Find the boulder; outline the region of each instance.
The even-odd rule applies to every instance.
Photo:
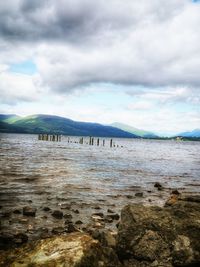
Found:
[[[192,198],[192,202],[188,201],[178,201],[171,206],[167,206],[163,208],[152,206],[154,207],[147,207],[136,204],[128,205],[122,209],[121,220],[118,230],[117,241],[117,253],[122,261],[126,262],[126,266],[188,266],[200,266],[200,244],[199,240],[200,234],[200,207],[199,202],[194,202],[194,198]],[[138,264],[130,265],[134,261],[140,262]]]
[[[0,266],[13,267],[23,267],[27,266],[36,267],[59,267],[63,266],[68,267],[99,267],[103,266],[108,267],[116,267],[121,266],[116,255],[112,249],[110,248],[105,249],[100,245],[99,241],[95,240],[88,235],[81,233],[72,233],[72,234],[53,237],[22,247],[20,249],[9,252],[9,257],[5,252],[0,255]]]

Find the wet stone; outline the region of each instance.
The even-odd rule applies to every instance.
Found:
[[[133,196],[131,195],[126,195],[126,198],[129,199],[133,199]]]
[[[23,208],[23,215],[29,216],[33,216],[33,218],[36,214],[36,208],[30,207],[31,206],[27,206]]]
[[[106,211],[109,213],[115,213],[113,210],[109,209]]]
[[[138,197],[143,197],[143,192],[139,192],[135,193],[135,196]]]
[[[77,214],[79,214],[80,213],[78,209],[73,210],[75,209],[72,210],[72,211]]]
[[[70,213],[64,214],[63,218],[64,217],[66,219],[70,219],[71,220],[72,219],[72,215]]]
[[[180,192],[176,189],[177,190],[172,190],[172,194],[179,195],[180,195]]]
[[[66,209],[70,210],[71,209],[71,205],[69,204],[61,204],[60,208],[62,209]]]
[[[14,235],[14,240],[15,244],[18,244],[19,245],[27,242],[28,240],[28,236],[26,234],[22,233],[17,233],[19,234]]]
[[[49,211],[52,210],[48,207],[45,207],[44,206],[43,211]]]
[[[106,219],[112,218],[110,219],[114,220],[119,220],[120,217],[119,214],[115,213],[116,214],[108,214],[106,217]]]
[[[79,220],[74,223],[78,225],[80,225],[84,223],[80,220]]]
[[[69,223],[67,226],[66,232],[69,233],[76,232],[78,229],[72,224],[74,223]]]
[[[100,206],[96,206],[93,208],[97,210],[101,209]]]
[[[93,213],[92,216],[95,215],[93,216],[98,216],[102,218],[104,217],[104,214],[101,212],[96,212],[98,213]]]
[[[63,217],[63,212],[59,210],[55,210],[54,212],[53,210],[52,216],[57,219],[62,219]]]
[[[154,185],[154,187],[158,189],[158,190],[162,190],[163,188],[163,186],[158,182],[157,181]]]
[[[17,214],[21,214],[22,213],[20,209],[16,209],[12,211],[14,212],[12,213]]]
[[[56,227],[52,229],[52,233],[55,234],[61,234],[65,232],[65,228],[63,227]]]

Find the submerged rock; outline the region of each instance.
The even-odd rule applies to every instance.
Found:
[[[0,255],[0,266],[13,267],[23,267],[27,266],[36,267],[59,267],[63,266],[68,267],[99,267],[103,266],[112,267],[116,267],[121,266],[116,255],[113,250],[109,248],[107,249],[102,248],[99,242],[88,235],[80,233],[72,233],[74,234],[65,235],[54,237],[37,242],[31,245],[28,245],[17,250],[13,251],[9,254],[9,258],[5,253]]]
[[[62,219],[63,217],[63,212],[58,210],[54,210],[56,211],[53,211],[52,216],[56,218],[57,219]]]
[[[127,262],[126,266],[168,266],[198,266],[200,263],[200,245],[199,241],[200,233],[200,207],[199,203],[184,201],[178,201],[172,205],[164,208],[156,207],[147,207],[136,204],[126,206],[122,211],[117,240],[117,251],[121,260]],[[137,264],[131,265],[131,261],[137,261]]]
[[[23,208],[23,215],[29,216],[33,216],[33,218],[36,214],[36,208],[30,207],[31,206],[27,206]]]

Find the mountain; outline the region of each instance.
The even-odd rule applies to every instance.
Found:
[[[38,133],[61,134],[66,135],[87,136],[112,137],[136,138],[139,136],[111,126],[106,126],[96,123],[91,123],[74,121],[69,119],[57,116],[38,114],[39,115],[34,115],[23,117],[19,117],[15,115],[0,115],[0,132],[13,132],[20,133],[18,132],[25,133]]]
[[[125,131],[136,135],[144,138],[157,138],[158,136],[151,132],[139,129],[136,128],[128,125],[116,122],[110,125],[112,126]]]
[[[178,134],[178,136],[185,137],[200,137],[200,129],[196,129],[194,130],[189,132],[185,132]]]

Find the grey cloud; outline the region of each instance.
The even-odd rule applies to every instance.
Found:
[[[190,0],[170,0],[166,1],[154,0],[149,1],[143,0],[138,1],[104,0],[46,0],[42,1],[36,0],[29,1],[25,0],[7,1],[4,5],[0,3],[0,47],[7,47],[11,50],[10,55],[23,53],[22,49],[17,51],[16,47],[22,46],[31,51],[36,62],[43,85],[53,91],[66,93],[79,87],[83,87],[93,83],[110,83],[128,85],[140,85],[150,88],[162,86],[186,86],[199,88],[200,84],[199,70],[200,66],[200,55],[199,50],[200,36],[198,32],[200,22],[199,11],[199,5],[194,6]]]

